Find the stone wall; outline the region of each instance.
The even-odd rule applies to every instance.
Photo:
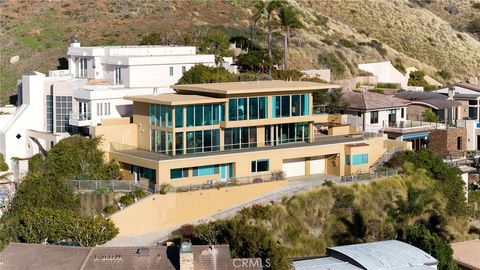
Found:
[[[452,155],[452,157],[462,156],[465,154],[467,147],[467,136],[465,128],[451,128],[446,130],[442,130],[438,129],[431,132],[429,138],[428,148],[436,155],[441,158],[444,158],[448,155]],[[457,140],[460,136],[461,140],[461,146],[459,150],[457,147]]]

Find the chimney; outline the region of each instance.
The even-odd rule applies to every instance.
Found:
[[[449,86],[448,91],[448,98],[449,100],[453,100],[454,99],[455,91],[455,87],[453,86]]]
[[[192,250],[192,246],[191,243],[187,242],[183,242],[181,245],[180,250],[180,270],[194,270],[194,258]]]

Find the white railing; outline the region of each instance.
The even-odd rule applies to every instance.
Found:
[[[87,192],[100,191],[123,192],[130,192],[137,189],[142,189],[147,191],[154,192],[149,186],[143,184],[135,183],[134,181],[124,180],[66,180],[66,183],[73,188],[75,192]]]
[[[91,114],[90,112],[84,113],[80,113],[71,111],[69,115],[69,119],[74,120],[80,121],[87,120],[91,120]]]

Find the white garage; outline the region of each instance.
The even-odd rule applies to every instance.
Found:
[[[326,165],[325,156],[319,156],[315,157],[312,157],[310,160],[310,174],[322,174],[326,173]]]
[[[305,158],[299,158],[295,159],[287,159],[283,161],[282,169],[283,171],[286,175],[286,177],[301,176],[305,175]]]

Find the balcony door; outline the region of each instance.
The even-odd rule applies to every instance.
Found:
[[[396,109],[393,109],[389,110],[388,118],[389,126],[391,126],[391,127],[396,125],[396,118],[397,120],[396,114],[397,110]]]

